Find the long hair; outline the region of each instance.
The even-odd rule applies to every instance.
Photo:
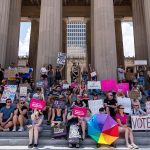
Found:
[[[124,105],[118,105],[116,111],[117,114],[120,114],[120,110],[119,112],[120,108]]]

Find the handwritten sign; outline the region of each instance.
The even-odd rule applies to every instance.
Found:
[[[147,65],[147,60],[135,60],[134,63],[136,65]]]
[[[101,85],[100,81],[88,81],[88,89],[101,89]]]
[[[122,90],[125,95],[129,90],[129,83],[120,83],[116,85],[116,91],[121,90]]]
[[[96,76],[96,72],[92,72],[91,75],[91,77],[95,77]]]
[[[7,78],[16,78],[16,74],[17,74],[19,73],[15,70],[11,70],[7,69],[4,71],[4,77]]]
[[[136,91],[130,91],[129,93],[129,97],[132,99],[136,99],[140,97],[140,92]]]
[[[42,87],[40,88],[44,87],[44,81],[39,80],[39,81],[36,82],[36,87]]]
[[[31,98],[30,105],[31,110],[32,109],[43,110],[46,105],[46,102],[42,100],[32,99]]]
[[[58,55],[57,60],[57,64],[64,65],[66,61],[66,54],[64,53],[59,52]]]
[[[29,73],[29,68],[25,67],[19,67],[18,70],[19,73],[24,73],[22,74]]]
[[[150,116],[131,116],[132,130],[150,130]]]
[[[150,114],[150,101],[146,102],[146,113],[149,114]]]
[[[53,106],[51,107],[56,108],[58,108],[65,109],[66,103],[65,101],[60,100],[56,100],[53,102]]]
[[[7,85],[4,87],[4,91],[1,99],[2,103],[5,103],[7,101],[5,100],[9,98],[13,101],[15,98],[17,87],[17,85]]]
[[[92,114],[93,115],[99,113],[99,110],[102,106],[103,108],[103,100],[89,100],[88,102],[90,110],[91,110]]]
[[[114,80],[101,80],[101,85],[102,91],[106,92],[111,91],[115,91],[116,89],[116,81]]]
[[[27,87],[20,87],[20,96],[27,96]]]
[[[87,110],[88,109],[84,107],[80,107],[74,106],[73,111],[73,115],[75,116],[86,117]]]
[[[129,113],[130,115],[131,111],[131,100],[132,99],[128,98],[117,97],[117,99],[118,105],[122,105],[125,109],[124,110],[125,113]]]
[[[67,84],[63,84],[63,89],[66,90],[64,89],[69,89],[69,86],[71,85]]]

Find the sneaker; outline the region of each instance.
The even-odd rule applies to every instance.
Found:
[[[36,144],[34,144],[34,147],[38,147],[38,145]]]
[[[14,127],[12,131],[12,132],[16,132],[16,127]]]
[[[3,129],[4,132],[9,132],[10,130],[8,127],[7,129]]]
[[[135,149],[139,149],[139,147],[133,143],[133,144],[130,145]]]
[[[29,144],[28,147],[29,148],[33,148],[33,144]]]
[[[132,149],[133,149],[133,146],[129,144],[127,144],[127,148]]]
[[[76,148],[79,148],[81,146],[78,144],[76,144]]]
[[[18,131],[19,132],[25,131],[24,130],[24,128],[22,127],[20,127]]]

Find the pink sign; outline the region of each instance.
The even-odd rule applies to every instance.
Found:
[[[74,106],[73,111],[73,115],[76,116],[82,117],[86,117],[87,110],[88,109],[84,107],[80,107]]]
[[[120,88],[122,90],[124,94],[128,93],[126,92],[129,91],[129,83],[120,83],[116,85],[116,90],[117,92]]]
[[[32,99],[31,98],[30,105],[31,110],[32,109],[43,110],[46,104],[46,102],[42,100]]]
[[[115,91],[116,89],[116,81],[114,80],[101,80],[101,85],[102,91],[108,92],[109,91]]]

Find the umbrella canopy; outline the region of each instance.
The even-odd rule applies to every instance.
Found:
[[[88,135],[96,141],[97,143],[102,144],[106,144],[111,145],[119,136],[118,130],[118,126],[117,122],[113,119],[112,118],[110,115],[106,114],[96,114],[92,116],[92,117],[88,122]]]

